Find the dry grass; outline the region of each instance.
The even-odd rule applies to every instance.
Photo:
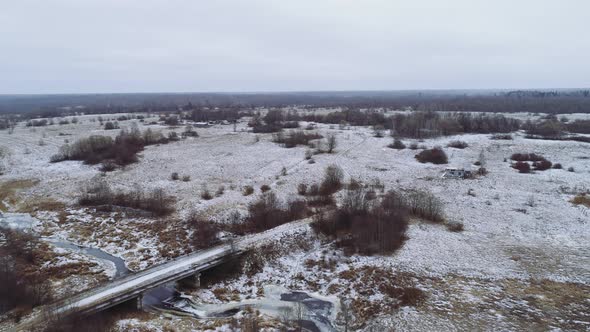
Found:
[[[576,205],[583,205],[587,207],[590,207],[590,195],[588,195],[584,193],[583,193],[575,196],[570,202]]]
[[[19,207],[18,211],[24,213],[33,213],[37,211],[51,211],[64,212],[66,205],[63,203],[51,198],[43,198],[39,199],[28,199]],[[62,221],[60,216],[60,222]]]
[[[12,180],[4,182],[0,184],[0,210],[7,211],[10,205],[15,205],[19,202],[17,192],[28,189],[34,186],[39,183],[39,180],[33,179],[27,179],[25,180]]]

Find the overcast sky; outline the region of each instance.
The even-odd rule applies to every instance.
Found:
[[[364,90],[496,88],[550,88],[590,86],[590,0],[584,0],[317,0],[189,0],[1,0],[0,8],[0,94],[13,93],[160,92]]]

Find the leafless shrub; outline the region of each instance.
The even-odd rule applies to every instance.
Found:
[[[336,240],[338,245],[344,248],[350,253],[356,252],[364,254],[370,254],[390,252],[394,251],[401,247],[406,238],[405,234],[408,224],[408,211],[403,199],[400,195],[394,192],[387,193],[380,201],[374,203],[368,199],[364,189],[360,188],[355,190],[347,190],[342,206],[329,215],[321,214],[314,217],[312,228],[317,232]]]
[[[307,184],[303,183],[300,183],[297,188],[297,190],[298,194],[303,196],[306,195],[307,191]]]
[[[328,134],[328,135],[326,139],[326,143],[327,151],[328,153],[332,153],[336,147],[337,146],[337,142],[336,135],[332,133]]]
[[[200,197],[205,200],[211,200],[213,197],[209,190],[208,189],[206,185],[203,185],[201,190]]]
[[[192,179],[191,178],[189,175],[185,175],[182,177],[182,181],[184,182],[188,182]]]
[[[405,144],[398,138],[395,138],[393,142],[394,143],[389,144],[388,147],[395,149],[401,150],[406,148]],[[417,149],[417,146],[416,147]]]
[[[305,203],[299,200],[294,200],[285,204],[279,200],[274,192],[270,191],[261,195],[258,200],[250,204],[248,208],[249,214],[245,221],[244,226],[246,232],[256,232],[263,231],[302,217],[307,213],[306,210]]]
[[[324,177],[319,189],[320,195],[329,195],[337,191],[341,188],[344,175],[343,170],[339,166],[335,165],[329,165],[325,170]]]
[[[141,188],[137,187],[133,190],[129,192],[120,191],[116,192],[112,191],[109,185],[103,180],[95,180],[82,189],[82,194],[79,200],[79,204],[85,206],[106,206],[110,207],[115,206],[123,207],[141,210],[150,212],[155,215],[162,216],[169,214],[173,211],[174,198],[167,196],[161,188],[157,188],[146,194]]]
[[[179,180],[179,174],[177,172],[173,172],[172,174],[171,172],[171,180],[175,181]]]
[[[263,184],[260,188],[261,192],[263,192],[263,193],[268,191],[271,190],[270,186],[265,184]]]
[[[411,214],[415,216],[420,217],[433,222],[440,222],[444,221],[444,209],[442,201],[432,194],[431,192],[422,190],[413,189],[406,191],[404,197]]]
[[[118,122],[110,122],[110,121],[105,123],[104,128],[106,130],[111,130],[118,129],[119,127],[117,123]]]
[[[254,193],[254,188],[252,186],[248,185],[247,185],[243,187],[243,191],[242,192],[244,196],[248,196]]]
[[[100,168],[100,171],[103,172],[109,172],[114,171],[117,167],[117,165],[111,161],[106,161],[108,162],[104,162]]]
[[[292,148],[298,145],[308,145],[310,141],[322,138],[320,134],[312,132],[307,132],[300,130],[291,131],[286,134],[282,132],[279,132],[273,135],[273,142],[280,144],[287,148]]]
[[[444,164],[448,163],[448,159],[446,153],[440,147],[436,147],[431,149],[422,151],[414,157],[420,162],[425,163],[429,162],[435,164]]]
[[[446,225],[447,229],[452,232],[462,232],[464,229],[464,224],[460,222],[448,222]]]
[[[520,161],[519,161],[511,166],[519,171],[519,173],[529,173],[531,172],[531,168],[528,162]]]
[[[455,140],[450,142],[447,145],[447,147],[457,148],[459,149],[463,149],[467,147],[468,147],[468,143],[459,140]]]
[[[210,247],[215,244],[219,240],[217,238],[218,228],[216,224],[208,220],[196,212],[194,211],[189,214],[187,221],[188,226],[193,230],[193,234],[191,240],[193,247],[197,249],[201,249]]]

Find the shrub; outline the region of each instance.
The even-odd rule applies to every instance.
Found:
[[[180,122],[178,117],[176,116],[169,116],[163,119],[163,120],[166,125],[171,126],[175,126],[179,125]]]
[[[277,198],[276,194],[271,191],[261,194],[258,200],[251,203],[248,208],[248,216],[245,221],[244,229],[248,232],[258,232],[263,231],[302,217],[307,213],[306,210],[305,203],[298,200],[291,201],[286,205]]]
[[[269,186],[265,184],[263,184],[260,188],[261,192],[263,192],[263,193],[268,191],[271,190],[270,186]]]
[[[555,163],[553,166],[554,169],[561,169],[563,168],[561,164],[559,163]]]
[[[546,160],[543,156],[535,154],[536,153],[515,153],[511,155],[510,159],[516,161],[534,161],[532,162],[539,161],[546,161]]]
[[[104,128],[106,130],[111,130],[118,129],[118,125],[115,121],[115,123],[109,121],[105,123]]]
[[[110,161],[108,161],[104,163],[103,164],[100,168],[100,171],[105,172],[110,172],[115,170],[116,168],[116,164]]]
[[[356,252],[364,254],[387,253],[395,251],[402,246],[406,238],[405,233],[408,226],[408,210],[400,196],[394,192],[388,192],[379,203],[371,204],[367,199],[364,189],[360,188],[355,190],[348,190],[345,195],[344,203],[332,213],[315,215],[312,225],[314,231],[328,237],[335,239],[338,246],[343,247],[348,251]]]
[[[219,197],[223,195],[225,190],[225,187],[222,185],[218,187],[215,193],[216,197]]]
[[[574,204],[577,205],[583,205],[587,207],[590,207],[590,196],[585,193],[582,193],[577,195],[570,201]]]
[[[385,130],[384,126],[379,124],[380,125],[374,125],[373,128],[373,133],[374,137],[380,138],[384,137],[384,130]]]
[[[208,189],[206,185],[204,185],[201,191],[200,197],[205,200],[211,200],[213,197]]]
[[[0,246],[0,291],[0,315],[13,309],[20,308],[26,310],[48,302],[52,299],[51,286],[49,280],[39,273],[39,266],[47,260],[40,257],[39,253],[49,249],[35,236],[25,232],[18,231],[3,227],[0,227],[0,238],[2,238],[2,246]],[[21,314],[15,311],[17,321]],[[4,319],[10,315],[5,315]]]
[[[174,131],[172,131],[168,133],[168,139],[171,141],[179,141],[180,139],[180,138],[176,132]]]
[[[297,187],[297,191],[299,195],[306,195],[307,189],[307,185],[304,183],[300,183]]]
[[[169,141],[161,135],[163,134],[153,132],[149,129],[142,134],[136,127],[130,131],[125,130],[121,130],[114,140],[110,136],[94,135],[80,139],[70,145],[66,144],[61,147],[59,153],[51,157],[51,162],[57,162],[65,160],[81,160],[88,164],[96,164],[102,162],[110,161],[121,166],[137,162],[137,153],[141,151],[146,145],[164,143]]]
[[[185,129],[182,134],[183,139],[184,138],[189,137],[199,137],[198,133],[197,133],[191,125],[187,125],[185,128]]]
[[[171,175],[171,180],[175,181],[179,180],[179,174],[177,172],[173,172]]]
[[[512,140],[513,138],[511,134],[495,134],[491,136],[491,139],[496,140]]]
[[[287,148],[292,148],[298,145],[307,145],[313,140],[319,139],[323,137],[317,133],[313,132],[307,132],[300,130],[292,131],[286,134],[279,132],[273,135],[273,142],[280,144]]]
[[[130,192],[126,192],[120,191],[116,192],[112,191],[109,185],[104,180],[97,180],[82,189],[82,194],[78,201],[81,206],[105,206],[110,207],[117,206],[141,210],[149,212],[157,216],[162,216],[170,214],[174,211],[173,206],[174,198],[166,195],[162,189],[156,188],[147,194],[140,188],[136,188]]]
[[[187,225],[193,230],[193,234],[191,238],[191,243],[195,249],[201,249],[208,248],[215,244],[218,240],[217,238],[218,228],[214,223],[206,219],[197,213],[195,212],[191,212],[187,220]]]
[[[326,141],[327,152],[329,153],[333,153],[337,145],[337,142],[336,135],[332,133],[327,136]]]
[[[446,224],[447,229],[452,232],[462,232],[464,229],[464,224],[460,222],[450,222]]]
[[[434,148],[422,151],[415,156],[415,157],[419,162],[424,163],[429,162],[435,164],[444,164],[448,163],[447,155],[439,146]]]
[[[428,191],[412,189],[414,190],[409,190],[404,194],[404,198],[411,214],[418,217],[434,222],[440,222],[444,221],[444,206],[441,200]]]
[[[414,142],[412,142],[409,147],[409,149],[413,150],[417,150],[418,148],[418,143]]]
[[[242,191],[244,196],[248,196],[254,193],[254,188],[252,186],[248,185],[243,187],[243,191]]]
[[[541,160],[543,161],[537,161],[532,164],[535,170],[542,171],[546,170],[551,168],[552,164],[550,161],[546,160]]]
[[[339,190],[342,185],[342,181],[344,177],[344,173],[340,167],[336,165],[330,165],[325,169],[324,178],[319,188],[319,193],[322,195],[329,195]]]
[[[568,170],[570,172],[575,172],[575,171],[574,167],[569,167]]]
[[[393,142],[394,143],[389,144],[388,147],[395,149],[401,150],[406,148],[405,144],[398,138],[395,138]]]
[[[468,147],[468,143],[459,140],[455,140],[450,142],[447,145],[447,147],[457,148],[459,149],[463,149],[467,147]]]
[[[189,175],[185,175],[182,177],[182,181],[184,182],[188,182],[192,179],[191,178]]]
[[[512,167],[516,169],[521,173],[530,173],[531,169],[531,168],[528,162],[519,161],[512,165]]]

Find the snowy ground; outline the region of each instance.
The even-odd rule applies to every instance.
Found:
[[[590,281],[590,209],[568,202],[577,193],[590,189],[590,144],[566,141],[527,140],[519,133],[514,140],[490,140],[488,135],[466,135],[425,140],[419,143],[428,147],[443,146],[449,157],[449,165],[420,164],[413,158],[417,151],[389,149],[390,138],[374,138],[369,128],[353,127],[342,131],[336,126],[319,125],[320,133],[337,133],[338,146],[335,153],[314,156],[315,164],[310,164],[304,159],[305,147],[286,149],[271,142],[271,134],[249,134],[243,121],[234,133],[231,125],[197,129],[200,136],[165,145],[147,147],[141,154],[140,162],[105,175],[112,186],[124,189],[137,185],[147,188],[161,187],[177,199],[178,214],[167,221],[173,225],[191,210],[198,210],[219,221],[224,221],[232,211],[243,211],[257,195],[243,196],[241,192],[244,185],[253,185],[258,195],[261,184],[267,184],[284,199],[295,196],[297,184],[317,182],[328,164],[338,164],[347,176],[366,181],[378,179],[388,188],[428,188],[444,201],[447,220],[464,222],[465,232],[451,233],[443,226],[414,221],[409,230],[409,239],[401,250],[390,257],[351,257],[338,262],[337,270],[374,266],[410,274],[429,296],[425,306],[386,312],[377,320],[401,330],[436,330],[489,329],[495,326],[508,330],[520,330],[519,320],[536,322],[540,328],[587,329],[589,317],[584,314],[568,316],[562,309],[551,322],[527,316],[535,310],[550,310],[509,292],[510,289],[530,288],[539,280],[564,286],[539,288],[537,296],[547,298],[560,297],[570,283],[576,285],[572,293],[587,292]],[[99,174],[97,167],[72,161],[50,164],[49,159],[65,141],[92,134],[117,134],[117,130],[105,131],[88,115],[77,124],[32,129],[19,126],[13,134],[0,131],[0,147],[8,151],[6,175],[0,176],[0,181],[35,179],[40,182],[19,194],[22,201],[53,199],[69,205],[75,203],[80,187]],[[36,213],[43,223],[40,229],[55,236],[72,239],[83,244],[91,244],[126,260],[132,269],[141,269],[165,259],[158,235],[145,229],[151,221],[130,219],[123,215],[115,218],[77,209]],[[251,278],[241,278],[226,286],[246,291],[246,283],[267,283],[304,288],[314,281],[318,283],[317,293],[327,295],[329,286],[340,281],[322,272],[316,275],[301,266],[307,258],[319,259],[325,247],[316,242],[310,250],[295,250]],[[504,159],[516,152],[532,152],[541,154],[554,163],[561,163],[565,169],[552,169],[532,174],[519,174]],[[476,161],[482,148],[485,153],[489,175],[473,180],[441,179],[445,166],[463,167]],[[199,197],[205,185],[212,193],[224,185],[224,194],[207,202]],[[456,139],[466,141],[470,146],[463,150],[445,147],[448,142]],[[172,172],[191,176],[190,182],[170,181]],[[507,313],[516,307],[525,312],[520,316],[511,316]],[[204,300],[215,301],[204,291],[197,295]],[[292,282],[297,273],[304,274],[305,281]],[[487,303],[483,311],[467,303]],[[459,303],[464,315],[451,315]],[[155,125],[149,128],[166,132],[171,129]],[[579,300],[586,311],[590,304],[587,300]],[[566,115],[573,120],[585,115]],[[17,211],[20,206],[10,203],[9,207]],[[119,123],[123,127],[131,124],[132,120]],[[287,175],[281,176],[282,167],[287,168]],[[59,223],[60,214],[69,221]],[[519,114],[524,119],[529,115]]]

